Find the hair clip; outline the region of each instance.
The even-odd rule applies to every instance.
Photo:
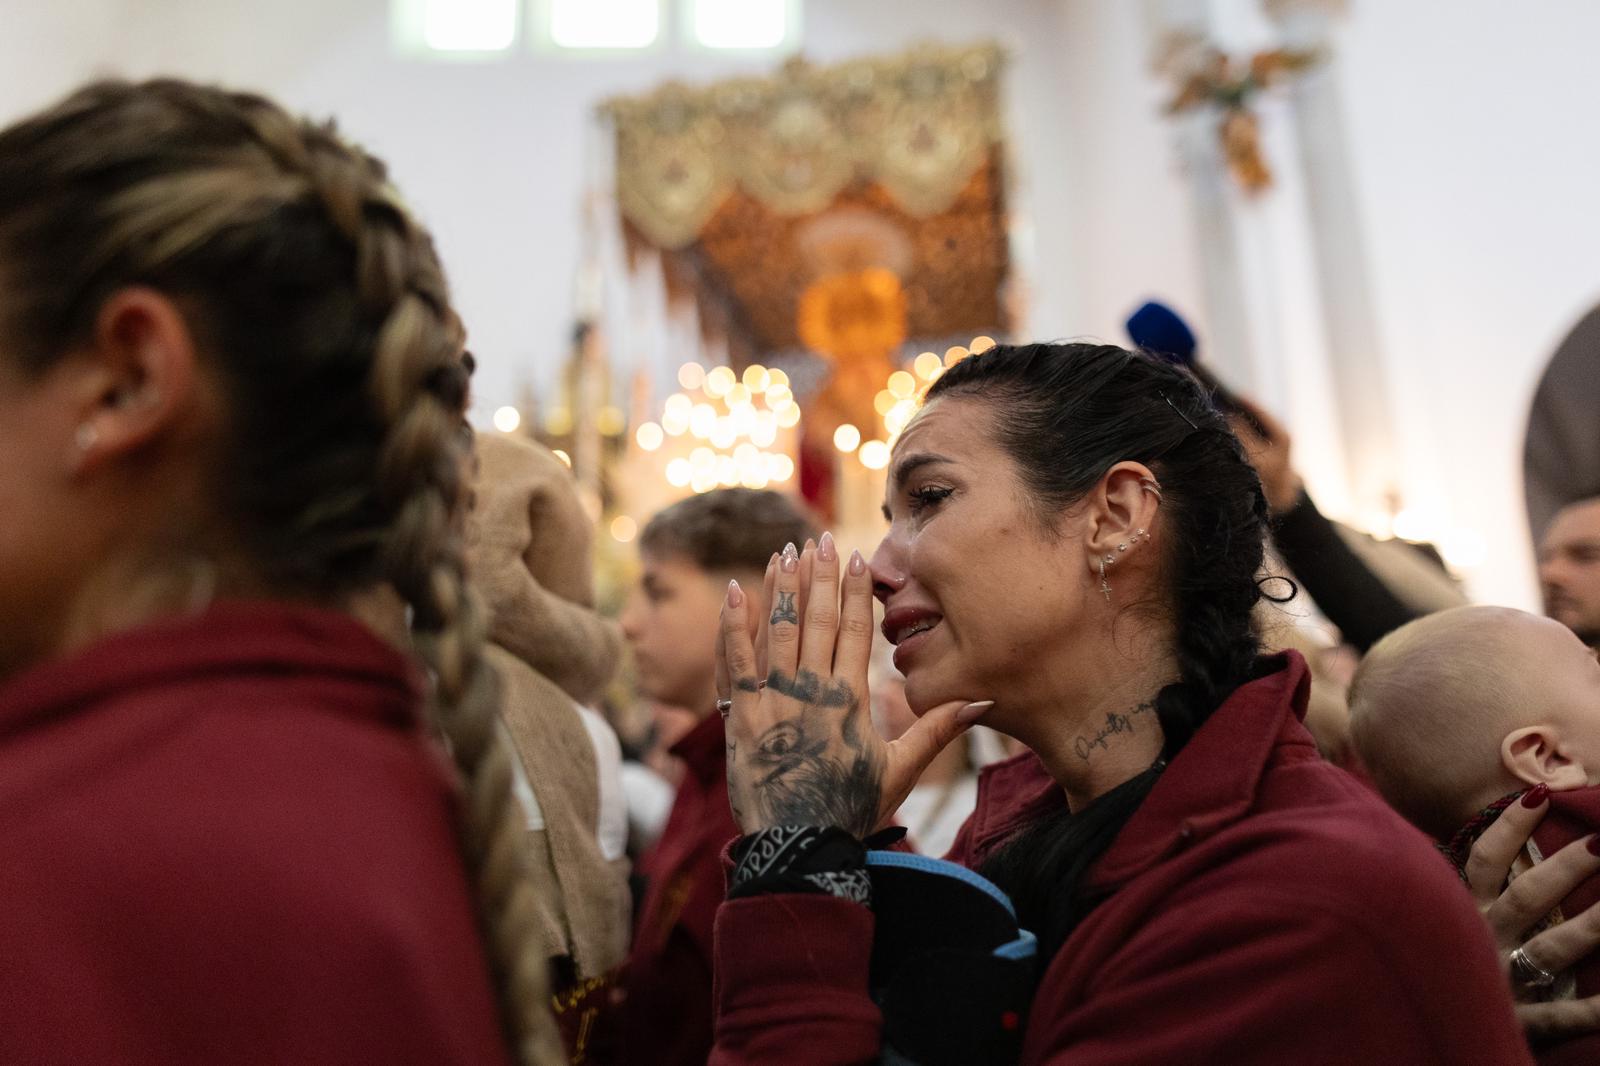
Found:
[[[1198,425],[1186,414],[1177,407],[1165,392],[1160,393],[1163,400],[1194,430],[1199,430]]]

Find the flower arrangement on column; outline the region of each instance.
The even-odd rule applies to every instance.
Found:
[[[1169,116],[1211,107],[1218,112],[1217,134],[1224,159],[1233,178],[1247,194],[1257,195],[1273,186],[1273,173],[1261,146],[1259,119],[1251,104],[1263,92],[1281,84],[1321,60],[1319,51],[1278,48],[1243,57],[1231,56],[1196,34],[1182,33],[1173,36],[1157,61],[1157,70],[1176,83],[1176,90],[1164,109]]]

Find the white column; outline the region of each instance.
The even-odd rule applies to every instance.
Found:
[[[1175,117],[1175,146],[1189,185],[1208,331],[1201,339],[1201,357],[1225,382],[1242,391],[1256,393],[1265,385],[1260,369],[1258,347],[1251,322],[1240,235],[1232,207],[1234,192],[1217,144],[1215,113],[1207,107]]]
[[[1368,258],[1336,83],[1336,67],[1332,55],[1332,23],[1344,5],[1330,0],[1263,0],[1266,12],[1279,28],[1285,47],[1321,50],[1324,60],[1296,79],[1290,91],[1319,285],[1334,394],[1358,513],[1380,507],[1395,484],[1393,473],[1398,459],[1388,384],[1385,378],[1368,267]]]
[[[1207,329],[1200,339],[1202,359],[1230,386],[1252,392],[1260,386],[1256,343],[1252,330],[1238,231],[1234,221],[1232,183],[1217,145],[1216,115],[1211,108],[1198,108],[1172,118],[1173,149],[1188,184]],[[1143,14],[1153,71],[1172,38],[1183,35],[1209,37],[1212,23],[1208,0],[1143,0]]]

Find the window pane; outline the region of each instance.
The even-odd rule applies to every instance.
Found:
[[[644,48],[655,42],[659,32],[660,16],[659,12],[660,0],[551,0],[551,39],[558,46],[570,48]]]
[[[510,48],[515,38],[519,0],[426,0],[424,12],[423,37],[427,47],[441,51],[498,51]]]
[[[744,49],[772,49],[783,44],[787,35],[788,23],[788,0],[694,0],[694,31],[696,39],[704,46],[715,48]]]

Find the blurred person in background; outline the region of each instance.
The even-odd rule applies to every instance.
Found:
[[[526,820],[511,791],[515,758],[497,726],[493,675],[479,666],[486,620],[464,577],[462,538],[470,457],[463,333],[429,234],[415,221],[375,157],[258,96],[166,80],[96,83],[0,133],[0,586],[0,958],[0,1060],[9,1063],[553,1063],[561,1061],[525,866]]]
[[[1591,647],[1600,647],[1600,493],[1567,505],[1557,512],[1551,521],[1538,547],[1538,567],[1546,614],[1574,631],[1583,642]]]
[[[471,579],[492,614],[485,660],[498,676],[502,717],[527,772],[517,775],[514,787],[528,814],[530,873],[537,887],[538,931],[544,956],[550,960],[555,1009],[573,1063],[603,1059],[615,1032],[610,1016],[610,991],[627,949],[631,916],[626,853],[627,818],[621,780],[619,743],[607,722],[590,707],[614,675],[621,652],[620,632],[594,610],[592,525],[580,502],[570,469],[540,444],[499,434],[481,434],[476,441],[475,503],[466,530]]]
[[[720,851],[739,834],[729,807],[723,720],[716,711],[715,658],[722,600],[731,579],[759,587],[764,571],[781,548],[806,541],[814,531],[810,520],[792,500],[774,491],[730,487],[688,497],[656,514],[638,538],[643,573],[620,619],[633,656],[642,695],[660,704],[693,712],[696,722],[669,748],[683,766],[670,815],[659,839],[640,859],[637,870],[644,884],[627,970],[622,1015],[625,1062],[666,1066],[703,1066],[712,1047],[712,932],[716,910],[725,893]]]

